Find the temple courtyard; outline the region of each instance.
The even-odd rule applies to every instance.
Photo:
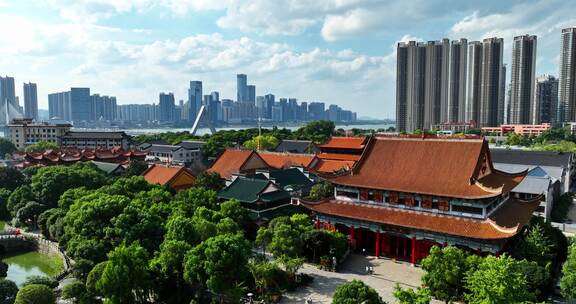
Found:
[[[385,302],[390,303],[396,303],[392,293],[397,282],[403,287],[415,288],[421,285],[421,276],[425,273],[418,266],[414,267],[408,262],[399,262],[389,259],[381,258],[377,259],[373,256],[365,256],[361,254],[352,254],[340,268],[338,272],[333,272],[320,270],[314,265],[306,264],[299,272],[308,274],[314,277],[314,281],[308,286],[289,293],[285,293],[280,303],[305,303],[307,299],[314,303],[331,303],[331,297],[337,287],[343,283],[354,279],[358,279],[377,290]],[[373,274],[366,274],[366,266],[373,266]],[[435,300],[431,303],[443,303]]]

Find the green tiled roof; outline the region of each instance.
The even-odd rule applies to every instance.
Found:
[[[241,202],[251,203],[257,201],[260,193],[267,187],[270,182],[267,180],[251,178],[247,178],[239,177],[231,184],[220,192],[218,196],[219,198],[228,200],[229,199],[235,199]]]
[[[284,188],[288,186],[292,186],[295,188],[300,188],[308,186],[312,186],[313,182],[306,177],[299,169],[295,168],[280,170],[270,172],[270,178],[273,179],[280,185]]]
[[[109,174],[120,172],[122,172],[125,170],[124,169],[121,165],[116,163],[112,163],[102,162],[92,161],[92,163],[98,167],[101,170]]]

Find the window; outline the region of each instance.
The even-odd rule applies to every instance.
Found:
[[[336,193],[337,196],[341,196],[356,199],[358,199],[358,194],[359,193],[350,191],[339,189]]]
[[[481,208],[467,206],[453,205],[452,207],[452,211],[456,212],[465,213],[482,215],[483,213],[483,209]]]

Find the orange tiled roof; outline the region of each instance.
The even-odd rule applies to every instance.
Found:
[[[323,148],[332,148],[353,149],[363,149],[365,146],[366,137],[331,137],[327,143],[317,146]]]
[[[154,164],[149,168],[142,174],[144,178],[149,184],[155,184],[166,185],[173,179],[183,170],[187,170],[186,168],[178,166],[167,166]]]
[[[293,153],[271,152],[258,152],[258,154],[266,163],[272,167],[277,169],[281,169],[288,168],[293,166],[302,167],[309,167],[316,157],[315,155],[311,154],[297,154]]]
[[[523,180],[525,172],[513,175],[498,171],[493,168],[487,143],[481,139],[433,139],[390,137],[374,137],[365,151],[363,156],[352,173],[332,179],[332,183],[350,186],[451,197],[466,198],[470,199],[477,198],[494,197],[508,192]],[[480,178],[479,172],[484,156],[490,168],[491,173]]]
[[[534,211],[539,205],[539,198],[527,202],[511,199],[485,220],[468,218],[395,208],[348,202],[329,200],[317,203],[301,202],[305,207],[317,213],[371,222],[415,229],[477,239],[502,239],[514,236],[528,223]]]
[[[313,167],[312,170],[321,173],[330,174],[338,172],[342,170],[349,170],[353,168],[355,161],[337,160],[323,159],[319,159]]]
[[[332,153],[320,153],[317,158],[324,159],[339,160],[352,161],[356,161],[360,160],[361,156],[361,155],[348,154]]]
[[[67,149],[55,150],[51,150],[27,152],[23,152],[15,155],[24,159],[28,165],[39,164],[48,164],[46,165],[65,163],[72,163],[80,161],[96,160],[118,163],[128,162],[131,157],[142,158],[146,155],[146,152],[131,150],[114,149],[108,150],[102,150],[86,149],[82,150],[74,148],[65,148]]]
[[[254,153],[252,150],[226,149],[215,161],[212,165],[208,170],[210,172],[215,172],[219,173],[221,177],[227,179],[235,173],[239,172],[242,166],[250,157]]]

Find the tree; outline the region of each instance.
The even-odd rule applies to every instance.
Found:
[[[517,262],[518,271],[524,274],[526,278],[529,290],[534,291],[535,296],[537,297],[539,301],[544,301],[547,297],[552,291],[551,284],[551,278],[550,273],[548,269],[537,264],[539,263],[532,261],[522,260]]]
[[[205,207],[211,210],[217,210],[218,206],[218,202],[217,193],[212,190],[207,190],[203,188],[192,187],[183,191],[178,192],[174,199],[173,205],[179,209],[184,212],[184,216],[191,216],[195,213],[197,208],[201,207]]]
[[[129,164],[126,171],[124,172],[124,176],[129,176],[127,177],[134,176],[138,176],[142,175],[142,173],[148,169],[148,165],[145,161],[141,160],[133,159],[135,160],[130,160]]]
[[[238,285],[244,281],[248,272],[247,266],[249,257],[251,253],[251,244],[242,236],[238,234],[225,234],[212,237],[198,245],[187,253],[185,260],[184,273],[185,280],[191,284],[205,286],[215,293],[224,296],[232,303],[237,303],[239,294]]]
[[[275,148],[279,143],[280,142],[275,136],[271,135],[259,135],[255,137],[245,142],[244,142],[243,146],[248,149],[253,150],[267,150]]]
[[[89,260],[83,259],[79,259],[77,260],[76,260],[72,268],[72,273],[74,277],[82,281],[86,281],[88,276],[90,272],[94,267],[94,262]]]
[[[546,233],[542,223],[537,221],[530,224],[529,232],[521,241],[514,252],[514,256],[519,259],[526,259],[529,261],[534,261],[538,263],[538,265],[545,267],[547,264],[551,263],[554,258],[554,245]]]
[[[562,277],[560,281],[560,286],[562,295],[568,299],[576,299],[576,245],[572,244],[569,249],[568,257],[562,268]]]
[[[11,216],[15,217],[19,209],[25,205],[30,201],[35,201],[36,199],[29,185],[23,185],[13,190],[8,199],[7,208]]]
[[[58,150],[60,147],[55,143],[47,141],[39,141],[39,142],[29,145],[25,148],[26,153],[27,152],[40,151],[51,150]]]
[[[329,139],[333,135],[335,130],[335,126],[334,122],[325,120],[318,121],[313,121],[300,128],[294,132],[294,137],[297,139],[307,140],[311,140],[317,143],[322,143]]]
[[[187,253],[193,247],[184,241],[172,240],[165,240],[162,244],[158,255],[151,263],[152,268],[155,269],[167,277],[171,284],[176,286],[176,303],[182,303],[182,298],[183,294],[182,291],[184,280],[183,281],[184,269],[184,260]]]
[[[256,287],[257,292],[262,295],[267,293],[275,285],[274,278],[275,276],[280,270],[277,264],[264,259],[261,261],[251,261],[248,265],[249,270],[253,277]]]
[[[325,198],[331,197],[334,195],[334,191],[332,186],[330,183],[326,182],[321,182],[323,183],[318,183],[313,186],[312,186],[308,199],[313,201],[317,201],[321,200]]]
[[[216,172],[212,172],[204,171],[197,176],[195,183],[195,187],[203,187],[201,188],[217,191],[219,191],[225,187],[225,180],[221,178],[221,176]]]
[[[29,276],[22,285],[23,287],[26,286],[34,284],[47,286],[52,289],[58,287],[58,281],[52,278],[44,276],[34,275],[36,276]]]
[[[47,208],[45,205],[34,202],[29,202],[17,211],[16,217],[20,223],[30,223],[30,227],[36,228],[37,219]]]
[[[12,281],[7,279],[0,279],[0,304],[10,304],[14,303],[16,296],[18,292],[18,288],[15,282]]]
[[[10,141],[4,138],[0,138],[0,159],[4,159],[6,155],[13,155],[11,154],[18,150],[17,149],[15,145]]]
[[[24,184],[25,184],[25,176],[18,170],[14,168],[8,167],[0,167],[0,183],[1,187],[7,189],[11,191]]]
[[[384,302],[378,294],[377,291],[358,280],[353,280],[337,287],[334,293],[333,297],[332,304],[356,304],[360,303],[373,304],[383,304]]]
[[[67,300],[71,300],[77,304],[90,304],[94,303],[95,304],[100,302],[95,299],[94,295],[89,292],[86,287],[85,284],[79,281],[75,281],[64,286],[62,290],[62,298]]]
[[[466,277],[466,287],[469,291],[465,296],[466,300],[471,304],[490,303],[522,303],[535,300],[535,295],[529,288],[528,282],[524,273],[519,269],[518,262],[508,256],[504,255],[500,257],[489,256],[484,259],[476,271],[469,272]]]
[[[461,299],[463,295],[463,289],[465,282],[465,275],[468,270],[469,266],[467,262],[467,254],[459,248],[451,246],[442,248],[435,246],[431,248],[428,256],[421,261],[422,269],[426,272],[422,278],[423,285],[428,287],[432,295],[436,298],[447,302]]]
[[[31,186],[34,194],[38,197],[38,201],[50,207],[56,207],[59,199],[62,194],[69,189],[83,187],[87,189],[95,189],[107,184],[109,178],[106,174],[91,163],[78,163],[72,166],[53,166],[40,168],[32,178]]]
[[[149,289],[151,285],[150,276],[148,268],[148,255],[144,248],[137,244],[133,244],[129,246],[122,244],[108,254],[108,261],[102,272],[100,279],[96,283],[96,289],[112,303],[118,304],[145,303],[149,295]]]
[[[12,192],[7,189],[3,188],[0,188],[0,219],[5,220],[9,219],[10,218],[10,214],[7,206],[8,204],[8,200],[11,193]]]
[[[398,300],[397,304],[429,304],[431,300],[430,290],[427,288],[418,288],[415,290],[411,288],[407,288],[405,289],[401,288],[399,284],[397,283],[394,289],[394,297]]]
[[[229,218],[241,226],[245,225],[249,219],[249,215],[247,209],[242,207],[239,201],[235,200],[229,200],[220,204],[220,209],[218,215],[223,218]]]
[[[31,284],[20,289],[18,292],[14,304],[56,304],[56,298],[54,293],[51,288],[45,285],[35,284]]]

